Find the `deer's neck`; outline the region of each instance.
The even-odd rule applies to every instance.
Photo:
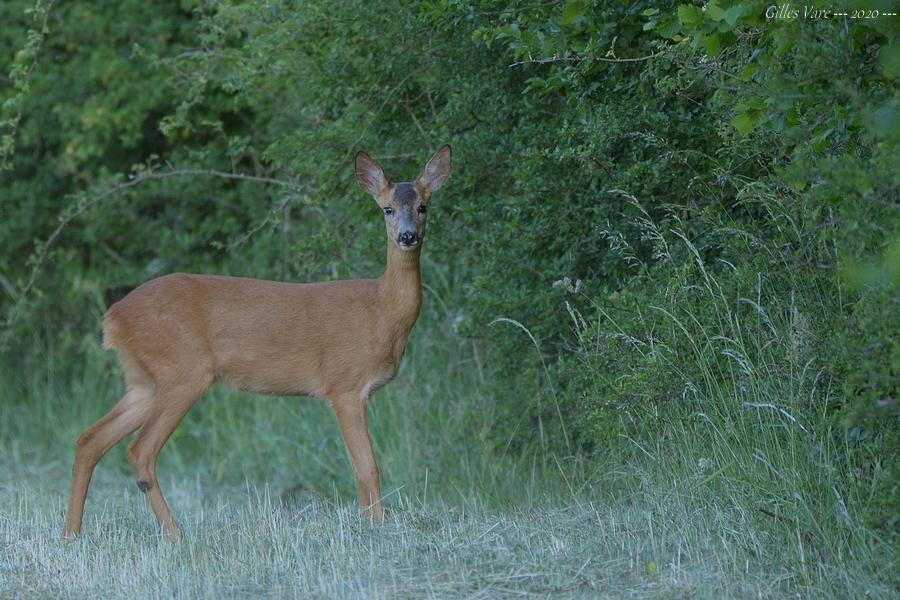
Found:
[[[422,295],[419,259],[420,251],[419,247],[413,251],[402,251],[392,242],[388,240],[387,259],[387,264],[385,272],[380,281],[380,290],[381,300],[384,304],[384,313],[390,315],[405,335],[409,332],[418,316],[421,305]]]

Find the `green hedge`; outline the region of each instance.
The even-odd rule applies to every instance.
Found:
[[[445,141],[454,145],[454,173],[432,214],[426,256],[457,285],[451,315],[461,333],[486,350],[500,417],[493,434],[502,442],[540,438],[562,452],[592,452],[626,435],[661,435],[668,423],[698,409],[693,397],[753,404],[752,387],[807,399],[792,407],[805,422],[837,430],[870,453],[865,466],[885,505],[872,519],[887,525],[898,477],[871,474],[897,449],[898,381],[898,167],[900,54],[894,18],[767,19],[764,2],[661,3],[570,0],[560,3],[435,0],[403,7],[391,2],[188,2],[166,8],[133,1],[102,6],[76,0],[52,6],[43,35],[44,4],[13,0],[0,6],[0,45],[12,62],[2,122],[7,170],[0,172],[0,257],[8,352],[26,353],[32,337],[50,329],[61,350],[95,338],[97,318],[107,304],[151,276],[180,269],[306,280],[372,275],[384,261],[381,227],[373,208],[352,180],[351,157],[361,147],[380,157],[393,177],[410,178],[433,149]],[[61,214],[74,217],[40,258]],[[97,201],[112,186],[126,187]]]

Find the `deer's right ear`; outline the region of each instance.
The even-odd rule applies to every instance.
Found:
[[[357,153],[355,163],[357,180],[360,186],[372,195],[376,197],[389,186],[389,182],[380,166],[364,152],[361,151]]]

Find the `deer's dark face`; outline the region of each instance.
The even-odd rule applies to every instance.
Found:
[[[413,182],[392,183],[385,177],[381,167],[362,151],[358,154],[356,160],[357,179],[361,186],[373,196],[383,211],[388,238],[402,250],[411,251],[420,249],[424,236],[428,202],[432,193],[440,187],[449,175],[451,152],[450,147],[445,145],[432,157],[419,177]]]
[[[384,213],[388,237],[396,242],[402,250],[412,250],[419,247],[424,237],[427,212],[427,203],[424,197],[424,191],[419,189],[414,183],[399,183],[392,186],[385,201],[379,202]]]

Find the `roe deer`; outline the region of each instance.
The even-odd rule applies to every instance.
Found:
[[[183,417],[214,381],[220,380],[246,391],[278,395],[305,395],[326,399],[334,411],[354,469],[363,515],[382,522],[379,475],[367,430],[365,409],[368,397],[396,375],[410,331],[419,315],[422,296],[419,261],[429,199],[450,175],[451,149],[446,144],[433,155],[416,181],[393,184],[379,165],[362,151],[355,160],[357,182],[376,199],[384,214],[387,233],[387,265],[382,278],[300,284],[211,275],[171,274],[147,282],[113,305],[102,319],[106,346],[116,351],[124,373],[126,394],[106,415],[78,436],[64,537],[80,534],[87,491],[95,465],[112,446],[134,430],[139,429],[125,453],[162,529],[169,539],[176,539],[180,533],[161,492],[155,472],[158,453]]]

